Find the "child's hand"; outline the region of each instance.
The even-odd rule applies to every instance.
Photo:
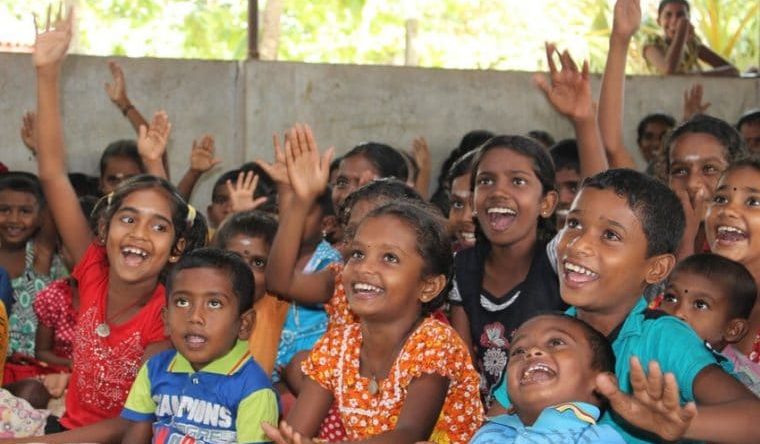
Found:
[[[125,77],[122,69],[118,63],[109,60],[108,65],[112,76],[113,82],[111,83],[106,82],[104,86],[107,94],[112,102],[121,109],[123,110],[131,104],[127,96]]]
[[[329,178],[329,166],[333,156],[333,148],[328,149],[321,157],[309,125],[296,124],[290,132],[290,143],[286,148],[285,154],[289,179],[295,195],[303,202],[313,202],[326,190]]]
[[[559,53],[554,44],[546,43],[546,52],[550,75],[551,86],[544,75],[536,74],[533,79],[536,84],[544,93],[548,101],[556,111],[570,119],[576,121],[593,118],[595,114],[590,85],[588,62],[584,61],[582,70],[578,71],[577,65],[567,51]],[[553,57],[555,52],[559,54],[562,69],[558,72]]]
[[[215,142],[213,137],[208,134],[204,134],[200,140],[201,141],[194,140],[191,151],[190,160],[190,169],[199,174],[205,173],[213,168],[221,162],[221,159],[215,158]]]
[[[20,132],[21,137],[24,144],[35,156],[37,149],[36,122],[36,113],[29,111],[22,116],[22,126]]]
[[[637,357],[632,357],[630,361],[630,378],[633,391],[633,396],[621,392],[614,378],[607,374],[601,374],[597,376],[597,383],[599,390],[610,402],[611,407],[629,423],[642,429],[655,433],[667,441],[674,441],[683,437],[691,422],[698,412],[695,405],[692,401],[681,407],[679,397],[679,389],[674,375],[670,373],[663,375],[657,362],[652,360],[649,365],[649,374],[646,375]]]
[[[165,151],[171,129],[171,124],[168,119],[168,115],[163,110],[155,113],[149,128],[141,125],[137,143],[139,155],[143,158],[150,161],[159,161]]]
[[[64,393],[69,381],[70,377],[70,373],[59,373],[57,374],[49,374],[44,376],[42,381],[44,386],[47,390],[51,397],[56,398],[60,398]]]
[[[703,95],[703,87],[700,83],[696,83],[684,91],[683,116],[684,121],[688,120],[698,114],[704,113],[711,105],[711,103],[702,103]]]
[[[612,30],[613,35],[627,39],[630,39],[636,32],[640,25],[642,17],[640,0],[617,0],[614,7],[613,29]]]
[[[44,28],[41,31],[38,25],[36,14],[34,18],[35,32],[35,41],[33,55],[33,60],[35,67],[39,68],[48,67],[59,67],[66,55],[72,37],[73,21],[73,9],[69,8],[65,17],[62,16],[62,12],[63,2],[61,2],[56,15],[55,20],[51,23],[51,6],[48,4],[47,17]]]
[[[285,153],[280,144],[279,138],[277,134],[273,134],[273,145],[275,158],[274,162],[270,164],[260,159],[256,160],[256,164],[260,166],[270,177],[277,185],[281,189],[290,187],[290,180],[288,176]],[[290,142],[286,133],[285,142],[285,148],[288,149]]]
[[[429,148],[427,141],[424,137],[418,137],[413,140],[412,152],[412,156],[417,164],[421,171],[426,169],[430,170],[430,164],[431,160]]]
[[[255,209],[266,203],[267,199],[265,196],[254,199],[254,193],[258,183],[258,176],[252,171],[238,173],[237,182],[233,185],[231,181],[226,181],[226,186],[229,192],[231,208],[233,213],[237,213]]]
[[[299,433],[294,431],[290,425],[284,420],[280,422],[280,427],[278,428],[264,422],[261,423],[262,428],[267,435],[272,440],[274,444],[311,444],[315,442],[312,439],[304,437]]]

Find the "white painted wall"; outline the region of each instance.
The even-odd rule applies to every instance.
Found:
[[[558,139],[572,136],[571,126],[551,110],[538,90],[531,85],[531,73],[511,72],[448,70],[376,66],[324,65],[282,62],[224,62],[154,59],[118,59],[126,72],[129,96],[148,119],[155,110],[166,109],[174,126],[170,149],[172,179],[178,180],[187,167],[191,141],[207,131],[215,136],[223,164],[203,180],[192,199],[199,208],[206,207],[215,175],[255,157],[271,158],[271,134],[299,121],[312,124],[321,147],[336,146],[340,154],[359,142],[373,140],[407,148],[415,136],[424,135],[430,143],[436,167],[470,129],[487,129],[499,133],[524,133],[533,129],[546,129]],[[109,101],[102,85],[111,78],[104,57],[69,56],[63,70],[62,104],[70,170],[97,174],[97,163],[102,149],[112,140],[135,136],[129,123]],[[14,169],[34,171],[35,164],[18,137],[22,113],[35,107],[35,77],[29,54],[0,54],[0,160]],[[635,129],[639,119],[649,112],[666,111],[680,118],[683,90],[692,83],[693,77],[630,77],[626,87],[625,129],[627,146],[635,147]],[[710,113],[734,123],[745,108],[760,107],[760,79],[703,79],[706,101],[712,102]],[[596,92],[599,85],[599,76],[592,80]]]

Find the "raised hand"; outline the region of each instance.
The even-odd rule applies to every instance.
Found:
[[[649,375],[645,374],[641,364],[635,356],[630,359],[630,378],[633,391],[633,396],[621,392],[614,378],[608,374],[601,374],[597,376],[597,386],[602,395],[608,399],[612,408],[616,412],[632,425],[656,434],[666,441],[675,441],[683,437],[691,422],[697,413],[696,405],[692,402],[680,406],[679,389],[675,378],[672,373],[663,374],[657,362],[652,360],[649,365]]]
[[[580,120],[592,118],[595,114],[590,85],[588,62],[584,61],[581,71],[579,71],[577,65],[567,51],[560,53],[554,44],[546,43],[546,52],[550,81],[544,75],[536,74],[533,79],[538,88],[542,90],[549,102],[556,111],[572,120]],[[558,72],[554,59],[555,52],[559,55],[562,70]]]
[[[226,186],[229,192],[231,208],[233,213],[237,213],[250,210],[254,210],[267,202],[267,197],[260,197],[254,200],[254,193],[258,183],[258,176],[251,170],[246,172],[240,172],[234,185],[230,180],[227,181]]]
[[[290,188],[290,180],[288,176],[285,154],[285,150],[281,147],[278,135],[273,133],[274,162],[271,164],[263,160],[259,159],[255,161],[270,177],[277,185],[281,193],[283,188]],[[285,141],[285,149],[288,149],[290,142],[286,132]]]
[[[703,86],[699,83],[695,83],[684,91],[683,118],[684,121],[688,120],[698,114],[704,113],[711,105],[711,103],[703,103]]]
[[[283,420],[278,428],[264,422],[261,425],[264,431],[274,444],[311,444],[315,442],[312,439],[304,437],[299,433],[293,430],[293,429],[287,422]]]
[[[421,171],[426,168],[430,169],[431,158],[428,143],[424,137],[418,137],[413,140],[412,151],[412,155]]]
[[[612,35],[629,39],[635,34],[639,27],[641,22],[642,16],[640,0],[617,0],[614,7]]]
[[[204,134],[200,140],[201,141],[194,140],[191,151],[190,160],[190,169],[198,174],[202,174],[210,170],[220,163],[222,160],[215,157],[215,142],[213,137],[208,134]]]
[[[22,116],[22,126],[20,132],[21,137],[24,144],[32,153],[36,155],[37,145],[36,126],[36,116],[34,112],[28,111]]]
[[[130,105],[130,102],[127,95],[125,77],[122,69],[118,63],[109,60],[108,65],[113,79],[112,83],[105,82],[105,90],[111,101],[123,110]]]
[[[144,125],[140,127],[137,144],[139,153],[142,158],[151,161],[156,161],[160,160],[165,151],[171,129],[171,124],[165,111],[160,111],[155,113],[148,129]]]
[[[35,41],[33,55],[33,62],[36,68],[51,67],[59,67],[66,56],[71,39],[73,30],[73,9],[69,8],[65,17],[62,14],[63,2],[60,2],[55,19],[51,23],[51,6],[49,5],[47,11],[47,17],[43,29],[39,26],[36,15],[34,16],[35,36]]]
[[[329,166],[333,156],[334,149],[330,148],[321,157],[311,129],[308,125],[296,124],[289,133],[289,143],[286,147],[285,158],[290,182],[296,197],[305,202],[313,202],[326,190],[329,179]]]

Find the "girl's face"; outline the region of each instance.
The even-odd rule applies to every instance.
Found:
[[[266,288],[265,281],[265,270],[270,248],[270,246],[263,237],[256,237],[250,236],[244,233],[240,233],[230,238],[224,249],[240,254],[252,270],[254,277],[255,291],[254,300],[258,300],[258,298],[264,294]]]
[[[484,154],[475,174],[474,204],[479,224],[487,239],[494,245],[506,246],[528,238],[532,244],[535,240],[538,217],[548,217],[552,215],[557,202],[557,193],[552,191],[544,195],[542,185],[534,170],[534,162],[532,158],[506,148],[495,148]]]
[[[468,173],[457,177],[452,180],[451,189],[451,204],[448,217],[449,231],[454,237],[459,245],[463,248],[472,247],[475,243],[475,225],[472,212],[472,193],[470,189],[470,173]]]
[[[669,160],[670,164],[669,187],[676,192],[686,192],[690,199],[692,207],[696,207],[699,199],[709,199],[716,187],[721,174],[729,166],[726,157],[726,148],[712,135],[704,133],[686,133],[678,138],[672,145]]]
[[[681,19],[689,20],[689,13],[685,5],[678,3],[670,3],[665,5],[658,17],[658,23],[663,30],[667,39],[672,40],[676,34],[678,21]]]
[[[706,237],[713,252],[741,263],[755,274],[760,268],[760,171],[751,167],[740,167],[729,172],[720,180],[714,196],[706,212]]]
[[[143,173],[138,164],[130,158],[123,156],[114,156],[107,159],[102,175],[100,178],[100,187],[104,195],[110,193],[123,181],[129,178]]]
[[[356,155],[342,159],[340,163],[332,192],[332,199],[334,208],[337,214],[346,197],[361,186],[379,177],[379,173],[370,161],[364,155]]]
[[[32,193],[5,189],[0,192],[0,245],[8,248],[22,247],[26,244],[27,240],[33,236],[41,225],[40,211],[40,207],[36,197]]]
[[[423,277],[425,262],[417,250],[417,237],[413,229],[406,223],[393,216],[386,215],[362,220],[351,243],[349,256],[343,272],[343,279],[350,307],[361,319],[369,319],[395,321],[400,318],[415,317],[419,315],[426,281]]]
[[[172,220],[172,210],[169,197],[164,191],[154,188],[136,190],[125,196],[119,208],[110,220],[106,242],[106,247],[111,271],[123,281],[127,283],[139,283],[149,279],[156,279],[168,262],[175,262],[179,257],[172,254],[175,232]]]

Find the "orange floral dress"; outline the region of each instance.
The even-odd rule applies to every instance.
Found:
[[[358,318],[350,309],[342,279],[343,263],[337,262],[327,266],[335,276],[334,291],[333,295],[324,307],[328,315],[328,323],[327,330],[342,326],[359,322]]]
[[[331,329],[317,342],[308,359],[301,364],[303,372],[333,394],[349,439],[354,440],[365,439],[394,429],[407,394],[408,387],[414,379],[425,374],[436,374],[449,378],[449,386],[441,413],[429,440],[438,443],[467,443],[482,423],[484,415],[479,393],[479,376],[472,364],[466,347],[452,328],[433,318],[426,318],[408,338],[385,380],[379,381],[380,389],[374,396],[369,393],[370,379],[359,374],[362,337],[360,324],[355,323]]]

